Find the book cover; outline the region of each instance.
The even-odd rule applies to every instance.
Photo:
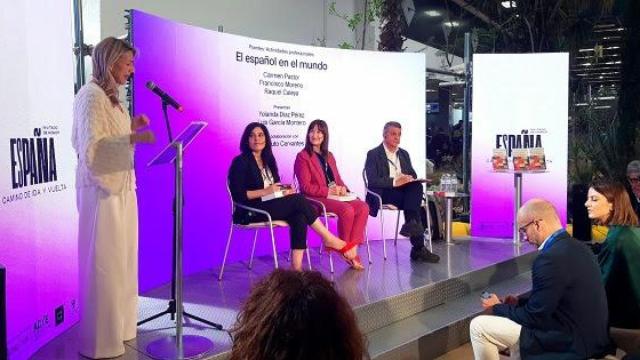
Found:
[[[491,161],[492,163],[492,167],[494,171],[499,171],[508,170],[508,161],[507,154],[505,149],[493,149],[493,153]]]
[[[352,193],[348,193],[345,195],[332,195],[330,194],[326,197],[329,199],[340,201],[344,201],[344,202],[356,200],[357,198],[358,197],[354,194]]]
[[[278,198],[283,197],[284,195],[284,191],[282,190],[280,190],[275,192],[261,197],[261,199],[263,202],[272,200]]]
[[[517,171],[526,170],[528,169],[528,153],[527,149],[513,149],[512,152],[513,170]]]
[[[529,157],[528,155],[529,169],[532,170],[546,170],[546,163],[545,159],[544,148],[540,147],[541,148],[533,148],[529,149]]]

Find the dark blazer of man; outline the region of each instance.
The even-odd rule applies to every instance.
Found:
[[[389,177],[390,171],[390,162],[386,155],[385,149],[382,143],[372,150],[368,151],[365,166],[365,170],[369,189],[379,194],[385,189],[393,188],[393,178]],[[409,154],[406,150],[398,147],[397,155],[399,159],[401,169],[403,174],[405,174],[417,177],[416,173],[412,166]],[[371,216],[376,216],[379,209],[379,204],[376,198],[370,194],[366,194],[366,201],[369,206]]]
[[[562,232],[554,242],[546,244],[534,261],[532,268],[532,289],[528,298],[520,298],[517,305],[499,304],[493,306],[493,314],[508,318],[522,326],[520,337],[520,351],[522,359],[585,359],[605,353],[609,346],[607,301],[603,285],[600,279],[600,270],[590,250],[582,243],[569,236],[566,232]]]
[[[636,197],[635,193],[634,193],[630,184],[629,181],[623,181],[623,183],[627,192],[632,206],[636,214],[640,219],[640,203]]]

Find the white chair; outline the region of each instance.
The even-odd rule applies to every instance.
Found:
[[[429,203],[429,196],[425,194],[424,199],[424,208],[426,215],[427,224],[427,228],[425,230],[425,237],[427,237],[429,242],[429,249],[432,253],[433,252],[432,241],[432,236],[433,236],[431,220],[430,214]]]
[[[368,185],[368,181],[366,175],[366,169],[363,169],[362,174],[363,179],[365,188],[367,194],[370,194],[375,197],[378,203],[379,207],[379,214],[381,229],[381,235],[383,243],[383,251],[384,259],[387,260],[386,241],[384,234],[384,219],[383,212],[384,210],[391,211],[396,211],[397,214],[396,219],[395,236],[394,241],[394,245],[397,245],[400,212],[403,211],[392,204],[384,204],[380,195],[377,193],[369,189]]]
[[[311,197],[304,196],[305,198],[318,206],[321,210],[321,214],[324,220],[325,227],[330,230],[329,223],[329,218],[338,219],[338,215],[332,212],[328,212],[325,205],[320,201]],[[372,262],[370,252],[369,242],[368,235],[365,227],[365,236],[367,247],[368,259],[370,265]],[[328,254],[329,256],[330,272],[334,274],[334,266],[332,256],[332,254],[329,250]],[[293,179],[295,187],[299,190],[299,182],[296,175]],[[320,245],[319,253],[322,254],[324,246],[322,242]]]
[[[259,230],[268,228],[270,232],[274,262],[274,268],[277,269],[278,265],[277,253],[274,233],[273,229],[277,227],[289,227],[288,223],[286,221],[278,220],[272,220],[271,215],[266,211],[241,204],[234,201],[231,195],[229,185],[227,180],[226,187],[231,204],[231,217],[230,228],[222,264],[218,280],[222,280],[222,278],[227,257],[234,228],[237,228],[243,230],[255,230],[248,269],[252,269],[252,265],[254,256],[255,248]],[[259,222],[253,222],[246,224],[236,224],[233,220],[233,214],[236,208],[240,208],[267,216],[267,221]],[[308,249],[307,250],[307,258],[310,270],[311,268]]]
[[[379,205],[381,230],[381,234],[383,242],[383,249],[384,259],[386,260],[387,256],[386,249],[386,240],[384,236],[384,221],[383,210],[392,211],[397,211],[394,241],[394,245],[397,246],[398,233],[400,212],[403,211],[392,204],[384,204],[380,195],[375,192],[370,190],[368,186],[368,181],[366,177],[366,169],[363,169],[362,174],[365,187],[367,193],[373,195],[377,200]],[[425,196],[424,201],[424,208],[426,213],[427,225],[424,236],[428,238],[429,244],[429,250],[433,252],[432,241],[432,234],[430,214],[428,203],[428,196]]]

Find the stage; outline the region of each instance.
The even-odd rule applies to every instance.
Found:
[[[455,246],[438,242],[433,244],[434,252],[442,257],[438,264],[414,263],[409,260],[410,242],[401,238],[395,247],[392,240],[387,240],[388,259],[383,261],[381,241],[371,241],[372,264],[367,264],[366,247],[361,247],[360,254],[366,266],[364,271],[349,270],[347,266],[338,256],[334,255],[335,273],[330,274],[327,254],[320,255],[317,248],[311,249],[312,266],[334,282],[336,288],[354,308],[362,331],[367,335],[370,354],[375,358],[393,358],[399,352],[409,356],[419,353],[422,359],[438,355],[432,349],[428,354],[420,349],[429,336],[439,337],[439,353],[465,340],[467,321],[481,310],[477,293],[486,289],[503,295],[507,291],[518,294],[528,290],[530,265],[535,255],[535,249],[526,243],[516,248],[508,239],[458,238]],[[248,261],[227,264],[222,282],[217,280],[219,264],[213,270],[202,272],[186,277],[184,283],[185,310],[197,316],[223,325],[226,330],[234,324],[238,311],[253,285],[273,269],[273,257],[264,256],[255,258],[252,271],[247,268]],[[126,352],[122,359],[151,359],[144,354],[146,345],[160,335],[175,333],[174,325],[167,315],[139,327],[137,339],[126,344]],[[34,355],[33,359],[81,359],[77,352],[76,325],[42,348]],[[231,339],[226,331],[217,331],[190,320],[185,326],[184,333],[205,336],[214,342],[214,350],[203,359],[223,359],[230,349]],[[141,295],[138,318],[143,319],[165,309],[171,286],[167,284]],[[286,252],[281,252],[279,262],[282,267],[287,267]],[[451,328],[458,328],[456,335],[451,333]]]

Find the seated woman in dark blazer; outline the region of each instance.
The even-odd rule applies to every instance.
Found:
[[[594,251],[598,254],[598,259],[607,297],[609,313],[609,322],[612,327],[631,329],[640,329],[640,232],[638,219],[634,211],[628,194],[624,186],[620,182],[606,181],[601,181],[592,185],[588,192],[588,198],[585,204],[589,218],[595,222],[609,227],[607,236],[601,247],[594,247]]]
[[[307,225],[311,227],[320,237],[327,248],[340,252],[345,260],[354,268],[358,268],[359,264],[356,259],[355,243],[348,243],[340,239],[327,230],[318,218],[316,211],[301,194],[297,194],[294,188],[284,188],[280,183],[280,179],[276,162],[271,150],[271,140],[267,128],[262,124],[255,122],[249,124],[244,130],[240,144],[241,154],[233,159],[228,176],[228,181],[232,197],[237,202],[252,207],[258,208],[269,212],[273,220],[284,220],[289,224],[291,241],[292,257],[291,263],[294,270],[302,270],[302,261],[306,244]],[[263,215],[252,213],[237,207],[233,215],[235,223],[246,223],[267,220]],[[280,191],[284,191],[285,196],[262,202],[261,197]]]
[[[348,242],[354,242],[360,245],[364,240],[364,234],[369,212],[369,207],[364,201],[357,199],[350,201],[344,201],[329,199],[329,195],[347,195],[347,188],[343,181],[337,168],[335,157],[328,149],[329,137],[328,127],[325,121],[318,119],[311,122],[307,132],[305,148],[297,154],[294,167],[294,172],[298,180],[301,192],[305,195],[323,203],[328,211],[335,213],[338,217],[338,233],[340,238]]]

